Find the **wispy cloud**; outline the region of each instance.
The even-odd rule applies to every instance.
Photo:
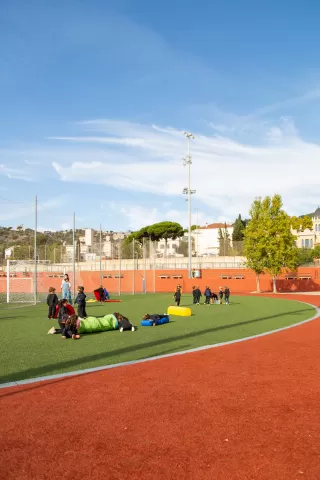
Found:
[[[304,188],[308,187],[308,199],[312,200],[311,193],[317,184],[315,179],[320,170],[319,163],[320,147],[301,139],[291,120],[285,117],[279,124],[266,131],[261,146],[256,146],[239,142],[225,136],[209,136],[194,132],[196,137],[192,145],[192,180],[191,187],[197,190],[196,198],[214,209],[218,215],[225,215],[232,218],[240,211],[246,213],[253,198],[257,195],[264,195],[279,192],[283,194],[289,209],[296,208],[296,199],[300,197],[301,205],[306,200]],[[75,142],[106,143],[105,158],[95,161],[92,155],[85,161],[68,163],[67,156],[64,162],[53,162],[53,167],[63,181],[109,185],[116,188],[148,193],[154,195],[180,196],[187,180],[187,176],[180,159],[186,152],[187,145],[181,131],[173,128],[162,128],[152,125],[146,125],[108,120],[97,120],[89,122],[91,128],[105,134],[95,140],[95,136],[59,137],[60,141]],[[114,148],[108,148],[110,143],[117,146],[117,162],[113,162]]]
[[[27,172],[23,171],[22,169],[14,168],[8,166],[4,164],[0,164],[0,175],[5,175],[8,179],[21,180],[29,182],[34,180],[32,176]]]

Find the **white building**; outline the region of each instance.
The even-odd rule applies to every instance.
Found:
[[[312,229],[307,229],[303,232],[299,232],[296,230],[292,230],[292,233],[297,237],[296,244],[298,248],[310,248],[312,249],[315,245],[320,244],[320,209],[319,206],[312,215],[312,219],[313,227]]]
[[[84,229],[85,234],[79,238],[80,246],[80,257],[81,261],[90,261],[100,255],[100,231],[92,229]],[[119,250],[121,243],[131,232],[121,232],[105,231],[101,233],[101,252],[104,257],[109,258],[118,258],[119,254]]]
[[[179,256],[184,256],[178,253],[177,254],[180,244],[181,244],[181,240],[182,239],[178,238],[174,240],[172,239],[168,239],[166,243],[165,239],[163,239],[157,242],[156,249],[156,253],[160,256],[174,257]]]
[[[196,256],[213,255],[219,255],[220,244],[219,243],[219,230],[222,229],[222,233],[226,229],[230,237],[231,244],[232,246],[232,242],[233,224],[215,223],[212,224],[208,224],[193,231],[192,234],[194,238],[194,244],[195,248]]]

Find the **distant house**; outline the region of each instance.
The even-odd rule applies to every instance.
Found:
[[[292,229],[292,233],[297,237],[296,244],[298,248],[308,248],[312,249],[315,245],[320,244],[320,206],[314,211],[316,212],[306,215],[311,217],[313,225],[313,229],[306,229],[305,231],[301,232]]]

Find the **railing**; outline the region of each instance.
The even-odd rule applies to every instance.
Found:
[[[117,271],[136,270],[140,271],[149,270],[176,270],[188,268],[188,259],[182,258],[163,260],[156,259],[156,261],[139,259],[139,262],[127,259],[122,260],[120,265],[120,260],[102,260],[102,271]],[[205,261],[194,258],[192,264],[192,269],[237,269],[245,267],[245,260],[240,257],[226,257],[223,262],[219,257],[212,261]],[[72,271],[73,267],[73,263],[51,264],[47,264],[37,263],[37,272],[58,272],[62,274]],[[100,261],[95,262],[76,262],[75,267],[77,271],[100,271]],[[15,271],[20,271],[31,272],[35,269],[33,263],[19,261],[19,265],[15,266]],[[3,266],[2,271],[6,272],[6,266]]]

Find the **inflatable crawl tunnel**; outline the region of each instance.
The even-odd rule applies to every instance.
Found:
[[[116,318],[113,314],[109,314],[102,317],[96,317],[90,316],[80,321],[79,333],[81,334],[101,332],[107,331],[114,330],[118,329],[118,322]]]
[[[155,314],[153,315],[149,315],[153,318],[145,320],[143,320],[141,322],[141,326],[153,326],[154,322],[155,324],[156,325],[162,325],[166,323],[169,323],[170,318],[169,315],[165,314],[158,314],[160,315]]]

